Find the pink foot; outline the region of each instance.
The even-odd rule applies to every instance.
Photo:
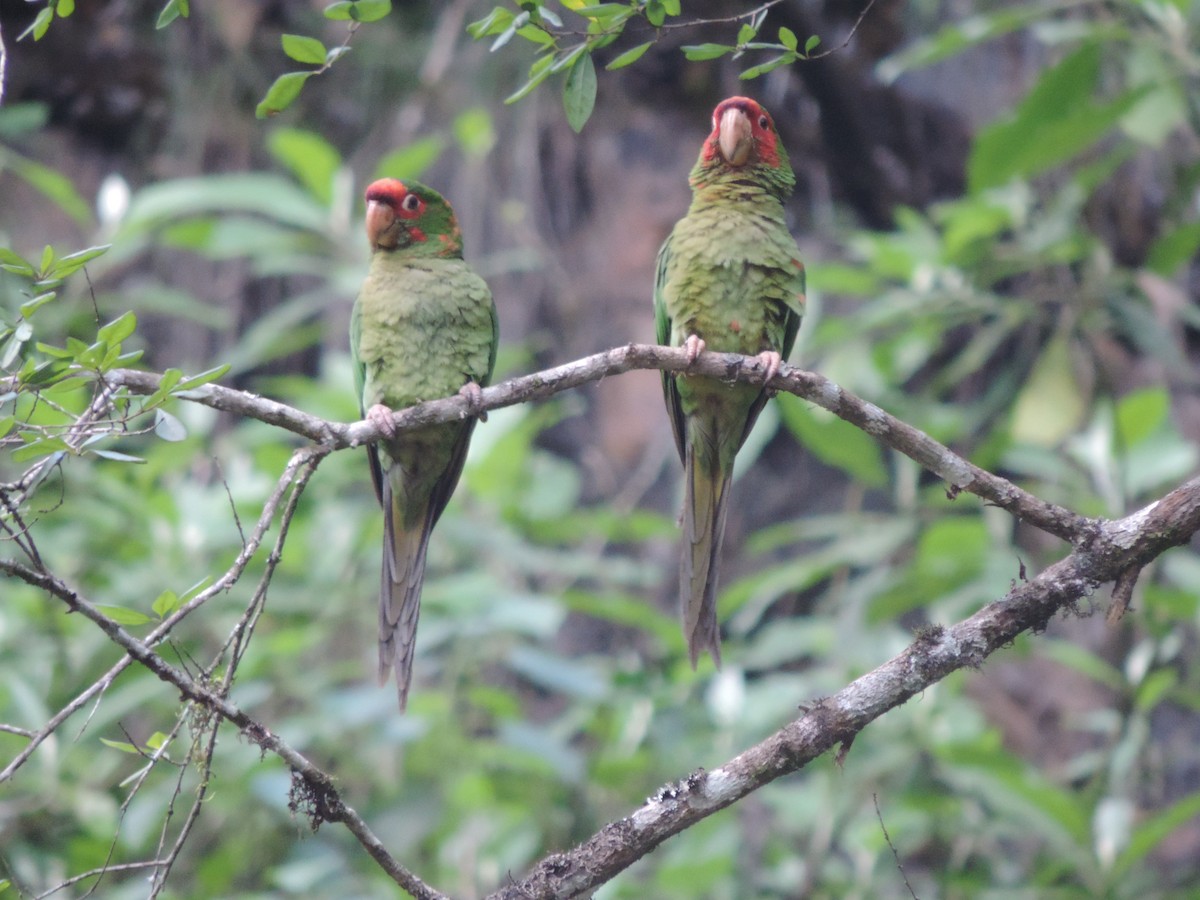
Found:
[[[382,404],[375,404],[367,410],[365,416],[366,420],[376,427],[383,435],[389,438],[394,438],[396,431],[392,417],[393,411]]]
[[[487,412],[478,408],[482,405],[482,389],[480,385],[473,381],[469,381],[459,389],[458,394],[466,399],[468,406],[468,415],[477,415],[480,421],[487,421]]]
[[[772,351],[765,351],[757,355],[757,358],[765,370],[763,381],[764,385],[769,383],[778,373],[782,363],[782,357],[778,352]]]
[[[704,340],[697,335],[691,334],[686,339],[683,345],[689,365],[694,364],[700,353],[705,350],[706,345]]]

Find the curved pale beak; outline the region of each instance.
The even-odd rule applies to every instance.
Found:
[[[744,165],[749,159],[753,145],[752,124],[745,111],[737,107],[730,107],[724,111],[718,124],[718,144],[721,154],[729,165],[736,166]]]
[[[392,249],[397,245],[398,237],[392,226],[396,219],[395,211],[390,205],[379,201],[368,201],[366,212],[366,230],[371,246]]]

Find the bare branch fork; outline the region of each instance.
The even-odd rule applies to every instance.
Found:
[[[1074,545],[1068,556],[960,623],[926,629],[904,652],[830,696],[807,707],[797,720],[714,770],[695,772],[663,788],[627,817],[609,825],[570,852],[548,856],[521,882],[510,884],[489,896],[506,899],[583,897],[673,835],[840,744],[844,751],[867,724],[959,668],[979,666],[987,656],[1026,631],[1042,629],[1059,610],[1072,609],[1106,582],[1115,581],[1114,603],[1126,604],[1138,570],[1169,548],[1187,542],[1200,527],[1200,478],[1189,481],[1138,512],[1118,520],[1090,519],[1049,503],[967,462],[933,439],[819,375],[785,366],[770,384],[826,408],[948,481],[948,496],[967,491]],[[152,647],[169,626],[237,578],[273,519],[289,484],[299,490],[325,454],[379,439],[370,423],[331,423],[268,399],[211,384],[181,395],[190,400],[276,425],[314,442],[295,453],[237,562],[220,580],[175,613],[143,641],[135,639],[55,576],[14,561],[0,560],[0,571],[43,589],[95,622],[128,655],[101,681],[105,686],[129,660],[136,660],[190,699],[214,711],[267,751],[279,756],[294,773],[293,802],[314,821],[343,822],[383,869],[418,900],[436,900],[445,897],[400,865],[334,788],[332,778],[226,699],[227,686],[202,683],[166,662]],[[764,375],[755,358],[706,352],[690,367],[682,349],[630,344],[487,388],[476,405],[461,397],[431,401],[394,414],[399,429],[453,420],[497,408],[535,400],[633,369],[687,372],[732,380],[759,381]],[[151,394],[160,382],[156,374],[115,369],[102,376],[108,387]],[[59,715],[64,719],[102,688],[86,692]],[[30,747],[0,775],[0,781],[29,756]]]

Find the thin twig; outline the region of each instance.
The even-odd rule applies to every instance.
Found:
[[[898,869],[902,877],[904,884],[913,900],[919,899],[908,879],[896,848],[889,834],[882,815],[877,794],[872,792],[872,798],[877,817],[886,843],[891,851]]]
[[[158,860],[143,861],[108,865],[90,870],[68,878],[47,891],[33,897],[32,900],[41,900],[89,878],[101,878],[108,873],[124,871],[135,871],[143,869],[156,867],[160,864]]]
[[[805,58],[809,61],[818,60],[844,50],[849,44],[859,29],[866,16],[875,4],[876,0],[869,0],[859,14],[843,42],[835,47],[830,48],[816,54],[808,55]]]
[[[307,463],[324,457],[328,451],[318,447],[307,447],[296,451],[281,474],[274,489],[264,504],[261,514],[245,545],[228,570],[211,585],[173,612],[145,637],[147,646],[154,646],[163,640],[179,622],[210,599],[233,586],[240,578],[246,567],[256,555],[266,533],[273,521],[280,503],[296,475]],[[45,740],[51,735],[71,716],[107,688],[132,661],[128,656],[119,661],[100,678],[59,711],[33,737],[30,743],[20,751],[0,773],[0,784],[11,778]],[[5,563],[0,560],[0,571]]]

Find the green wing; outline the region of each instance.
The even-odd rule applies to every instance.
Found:
[[[665,295],[667,271],[671,256],[672,231],[658,252],[655,288],[653,297],[657,341],[660,345],[671,346],[672,321],[668,312]],[[663,371],[661,375],[664,397],[681,463],[685,458],[685,420],[674,374]]]
[[[436,482],[430,496],[430,529],[435,525],[446,507],[460,479],[468,452],[471,437],[478,419],[473,417],[460,424],[445,426],[459,429],[451,449],[448,465],[443,474]],[[495,304],[486,285],[480,280],[484,290],[488,291],[491,333],[490,332],[489,355],[486,372],[477,382],[482,388],[489,384],[494,373],[499,337],[498,318]]]
[[[350,346],[352,358],[352,366],[361,415],[365,415],[364,395],[366,378],[366,367],[362,360],[360,348],[362,324],[361,319],[361,303],[357,298],[353,305],[350,323]],[[372,480],[378,502],[383,503],[383,473],[377,442],[366,447]]]

